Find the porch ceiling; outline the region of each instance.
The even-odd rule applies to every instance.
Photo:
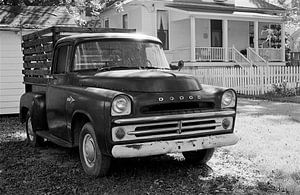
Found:
[[[171,10],[178,13],[181,13],[181,17],[175,17],[174,16],[173,21],[185,19],[189,19],[190,16],[194,16],[195,18],[210,19],[217,19],[221,20],[225,19],[237,21],[252,21],[267,22],[282,23],[282,16],[265,14],[260,13],[242,12],[237,12],[237,11],[225,13],[219,13],[203,11],[202,10],[188,11],[183,8],[168,8]]]

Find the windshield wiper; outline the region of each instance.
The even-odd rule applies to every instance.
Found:
[[[129,69],[140,69],[140,67],[136,67],[122,66],[103,66],[105,67],[98,68],[97,72],[98,71],[99,72],[104,71],[117,70],[121,70],[126,69],[124,70]]]

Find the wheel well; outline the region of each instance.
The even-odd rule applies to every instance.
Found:
[[[74,145],[77,146],[79,145],[79,137],[80,131],[82,127],[85,123],[90,121],[89,117],[86,115],[82,113],[77,113],[73,116],[71,126],[73,138]]]
[[[22,107],[20,111],[20,119],[21,123],[27,122],[26,121],[27,114],[29,109],[26,107]]]

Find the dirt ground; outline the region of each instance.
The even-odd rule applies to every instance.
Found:
[[[187,164],[181,154],[176,154],[145,158],[116,160],[113,164],[110,174],[104,178],[94,179],[85,175],[80,165],[78,151],[62,148],[50,143],[41,148],[32,148],[26,145],[25,140],[24,126],[19,123],[17,117],[0,117],[0,194],[126,194],[300,194],[300,104],[272,102],[260,100],[252,100],[240,98],[238,104],[238,114],[236,124],[236,131],[241,140],[234,146],[218,148],[208,166]]]

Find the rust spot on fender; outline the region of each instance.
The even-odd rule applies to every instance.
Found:
[[[128,145],[125,147],[134,149],[139,150],[141,149],[142,145],[138,144],[133,144],[135,145]]]

